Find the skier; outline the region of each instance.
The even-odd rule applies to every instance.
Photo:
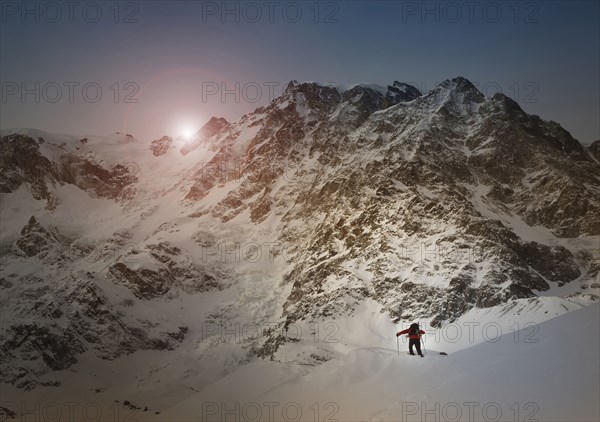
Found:
[[[421,335],[425,334],[425,331],[419,329],[419,325],[417,323],[413,323],[409,328],[398,332],[396,335],[397,337],[403,334],[408,334],[409,342],[409,351],[410,355],[414,355],[413,350],[413,346],[416,346],[417,353],[422,357],[424,357],[421,351],[421,346],[420,341]]]

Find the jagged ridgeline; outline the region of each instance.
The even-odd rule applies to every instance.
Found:
[[[350,315],[366,298],[378,302],[392,319],[428,318],[434,327],[449,322],[475,307],[487,307],[556,291],[567,299],[584,305],[597,300],[600,289],[600,141],[585,148],[558,124],[524,112],[517,103],[500,93],[487,98],[463,77],[445,81],[427,94],[399,81],[385,87],[357,85],[351,87],[291,82],[281,96],[235,122],[213,117],[190,141],[166,136],[149,143],[125,134],[79,137],[24,130],[2,133],[0,188],[2,194],[1,347],[2,380],[24,389],[60,382],[51,371],[71,367],[85,350],[107,360],[142,349],[171,350],[198,333],[187,328],[194,320],[276,322],[283,328],[300,321],[318,321]],[[287,341],[280,329],[248,340],[247,359],[257,355],[276,357],[278,348]],[[191,316],[189,303],[197,303]]]

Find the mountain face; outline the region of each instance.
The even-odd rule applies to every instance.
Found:
[[[445,81],[427,94],[398,81],[384,89],[361,84],[345,89],[321,84],[290,82],[281,97],[234,122],[214,117],[189,142],[166,136],[147,144],[128,135],[79,138],[27,130],[2,135],[0,190],[2,194],[2,266],[0,282],[3,329],[0,344],[2,381],[26,390],[61,383],[57,370],[73,367],[85,351],[106,361],[140,350],[172,350],[189,343],[198,359],[210,361],[227,354],[235,367],[258,356],[279,359],[282,347],[295,347],[286,331],[296,323],[333,320],[352,314],[366,299],[378,302],[391,320],[406,321],[419,318],[438,328],[475,308],[485,308],[543,295],[559,296],[582,306],[598,300],[600,290],[600,161],[596,142],[586,149],[558,124],[524,112],[517,103],[500,93],[487,98],[463,77]],[[235,352],[219,342],[202,342],[204,324],[250,323],[274,325],[262,335],[245,337]]]
[[[595,157],[596,160],[600,162],[600,140],[598,140],[594,142],[587,148],[592,156]]]
[[[2,173],[0,177],[0,192],[5,193],[13,192],[22,186],[26,185],[34,199],[44,199],[48,201],[48,207],[52,207],[55,199],[50,190],[49,185],[64,184],[74,185],[94,196],[116,199],[127,194],[127,187],[136,181],[135,176],[122,163],[117,163],[107,168],[103,166],[93,158],[79,153],[80,146],[75,146],[73,150],[69,151],[65,149],[66,143],[44,145],[45,141],[40,137],[36,139],[18,134],[12,134],[2,137],[2,150],[0,154],[0,158],[2,165]],[[83,146],[88,142],[86,137],[77,142]]]

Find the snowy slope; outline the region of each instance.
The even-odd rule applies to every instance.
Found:
[[[558,316],[562,305],[543,300],[508,309],[504,306],[489,308],[470,334],[464,320],[459,338],[441,329],[425,329],[426,358],[408,356],[406,339],[399,340],[399,355],[394,332],[403,327],[392,324],[375,302],[366,302],[355,317],[338,320],[332,325],[294,327],[294,336],[300,341],[283,349],[280,354],[303,355],[304,361],[280,359],[276,361],[253,359],[240,366],[228,361],[243,342],[239,331],[222,332],[210,341],[185,342],[174,352],[143,351],[108,362],[86,355],[72,370],[64,371],[62,388],[40,387],[26,395],[28,403],[39,403],[42,409],[53,403],[63,403],[65,396],[78,403],[97,403],[106,420],[112,420],[116,408],[124,416],[141,421],[244,420],[295,420],[294,411],[301,410],[303,421],[324,420],[377,420],[387,421],[454,420],[454,411],[462,412],[464,421],[493,419],[498,408],[502,413],[501,421],[513,421],[517,412],[521,420],[560,421],[595,421],[598,415],[599,361],[600,306],[596,304]],[[23,396],[18,390],[4,386],[4,401],[12,409],[19,409],[17,404]],[[207,359],[206,346],[217,339],[225,346]],[[202,324],[197,324],[191,337],[202,337]],[[514,321],[530,321],[528,325],[517,331]],[[541,315],[550,319],[538,324],[530,323]],[[451,352],[449,345],[461,343],[461,348]],[[547,310],[548,314],[532,311],[536,306]],[[125,399],[140,410],[122,405]],[[263,417],[254,419],[257,408]],[[439,356],[440,351],[450,352],[448,356]],[[272,410],[276,418],[268,419]]]
[[[251,363],[160,415],[173,420],[191,420],[201,414],[203,420],[221,420],[228,412],[252,418],[258,408],[263,417],[255,420],[269,420],[271,410],[280,417],[288,412],[288,417],[301,408],[302,420],[313,420],[317,411],[322,419],[328,414],[333,420],[355,421],[382,420],[420,421],[425,420],[491,420],[593,421],[599,418],[600,372],[600,305],[593,305],[540,324],[538,335],[528,342],[512,333],[500,337],[493,343],[484,343],[447,356],[440,356],[436,349],[428,350],[426,358],[408,356],[403,349],[399,357],[390,338],[386,344],[364,342],[365,346],[351,350],[339,357],[314,368],[304,368],[268,362]]]

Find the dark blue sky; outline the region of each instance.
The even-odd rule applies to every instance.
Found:
[[[187,129],[196,129],[214,114],[232,120],[270,101],[269,83],[277,96],[290,79],[342,83],[370,82],[384,85],[395,80],[411,82],[425,92],[447,77],[466,76],[488,96],[499,90],[516,99],[526,111],[560,123],[584,144],[600,138],[600,9],[598,1],[479,1],[435,2],[408,1],[238,2],[162,1],[120,2],[117,9],[114,1],[81,2],[70,11],[61,1],[47,7],[47,2],[27,2],[28,13],[23,16],[23,2],[1,2],[0,76],[2,81],[1,128],[34,127],[50,131],[80,134],[106,134],[123,130],[143,139],[154,139],[164,134],[177,135]],[[220,94],[223,87],[232,90],[223,99]],[[233,11],[222,17],[224,6]],[[127,94],[138,103],[126,103]]]

